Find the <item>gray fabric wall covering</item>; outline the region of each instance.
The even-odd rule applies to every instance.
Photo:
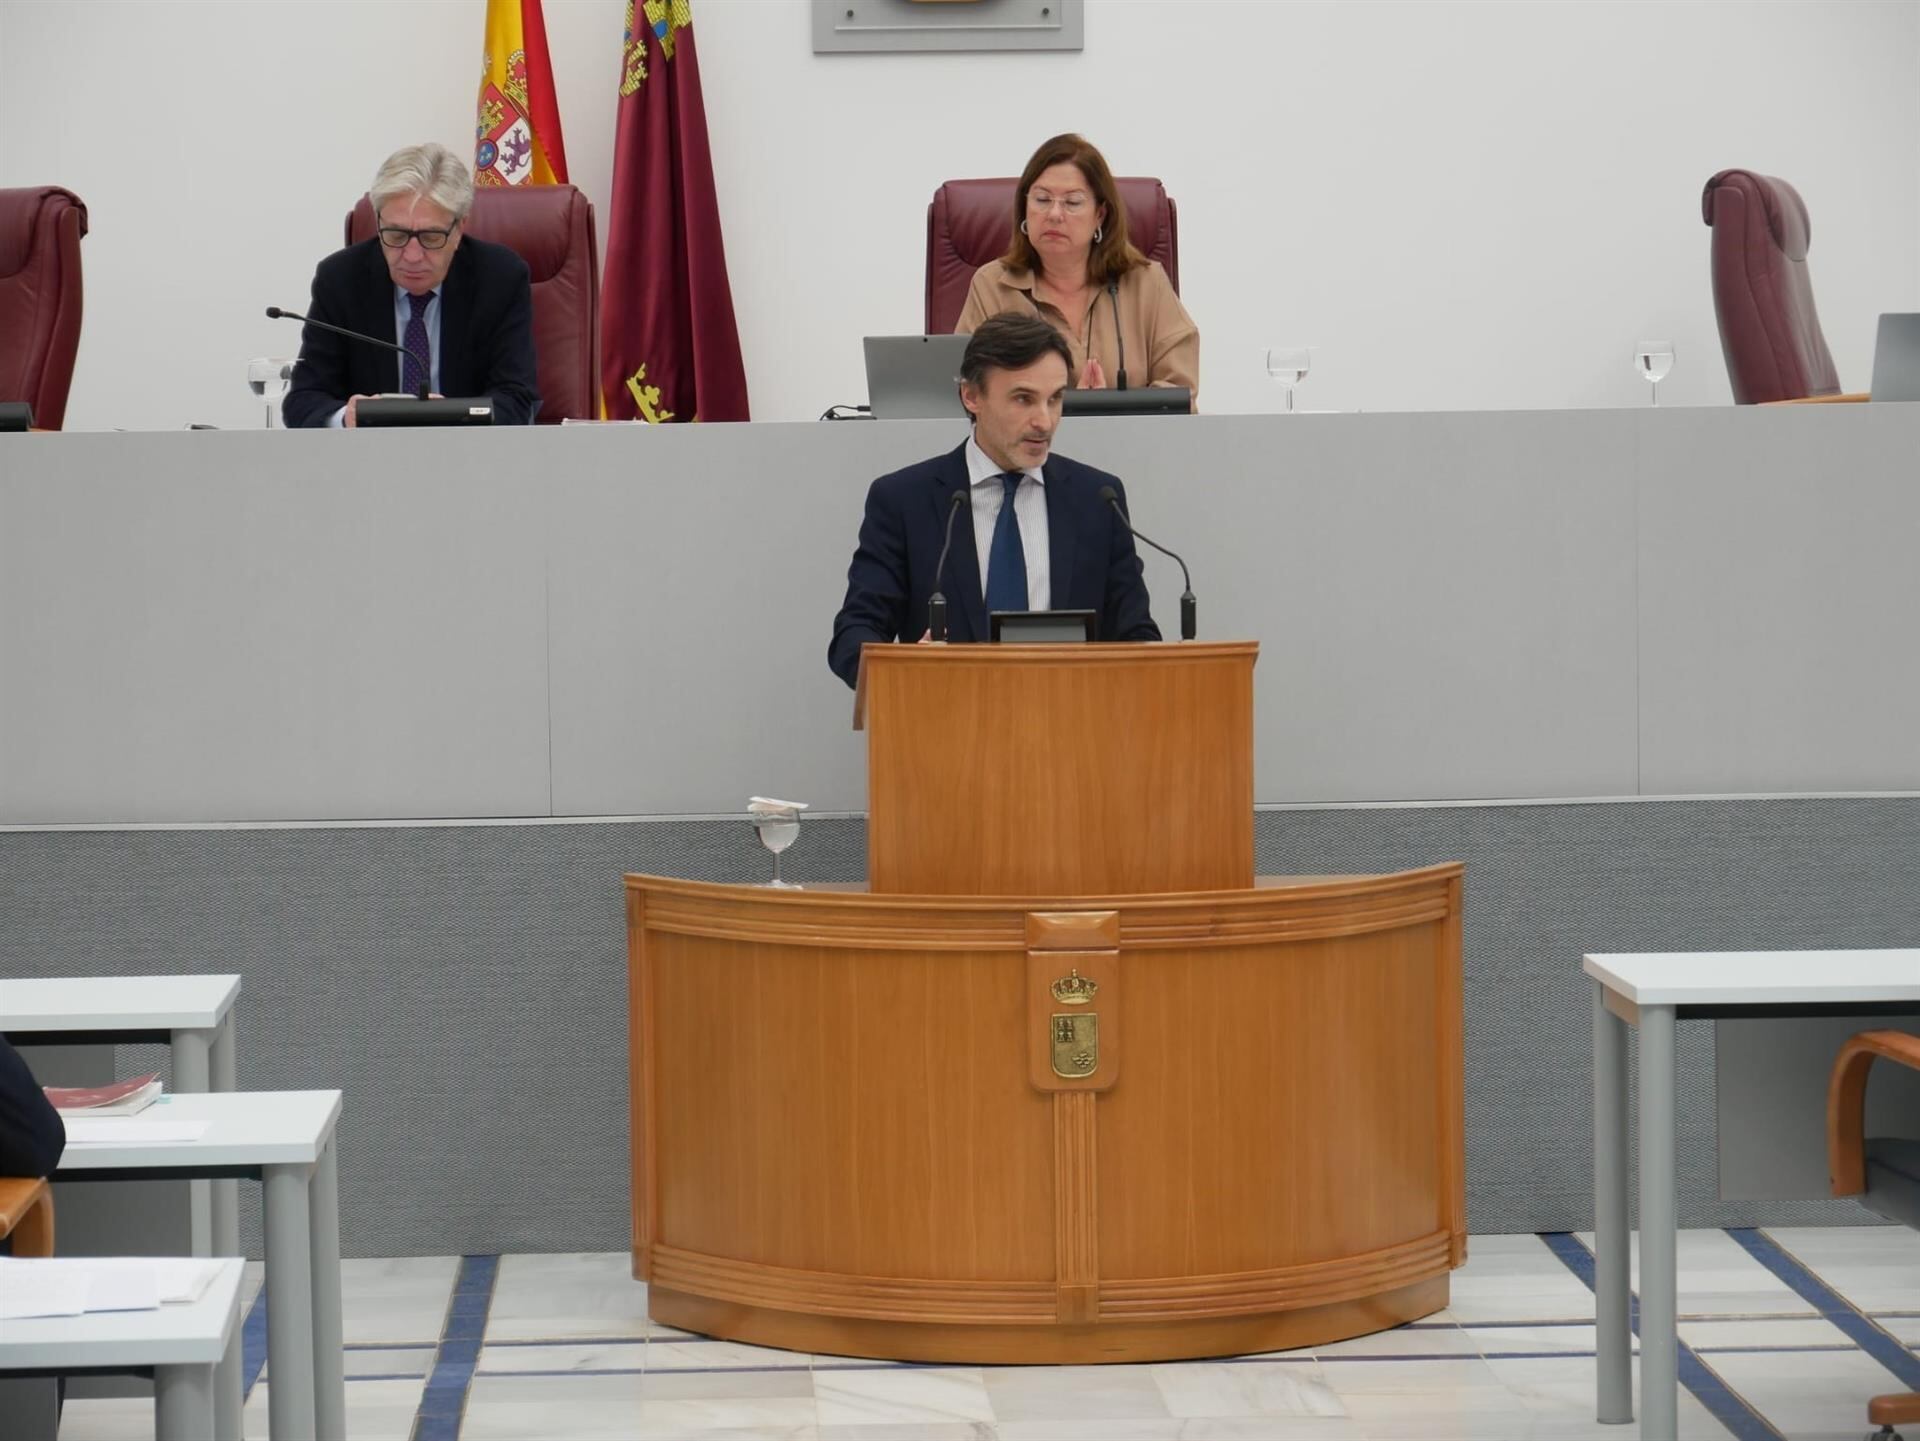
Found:
[[[245,976],[239,1014],[239,1083],[249,1089],[343,1086],[341,1173],[344,1252],[354,1256],[622,1249],[629,1235],[623,872],[642,871],[733,881],[765,879],[769,861],[741,821],[663,820],[596,823],[0,832],[0,975],[29,976],[236,970]],[[1469,1222],[1477,1233],[1584,1228],[1590,1224],[1589,994],[1578,964],[1583,951],[1904,945],[1920,934],[1920,798],[1700,800],[1261,811],[1256,820],[1257,865],[1263,873],[1373,872],[1459,859],[1469,866],[1465,925]],[[1687,1226],[1865,1220],[1852,1202],[1722,1203],[1714,1198],[1711,1025],[1681,1024],[1681,1218]],[[858,819],[810,820],[782,867],[795,880],[855,880],[864,874],[864,826]],[[125,1047],[118,1069],[164,1068],[164,1050]],[[249,1245],[258,1253],[257,1199],[244,1199]]]

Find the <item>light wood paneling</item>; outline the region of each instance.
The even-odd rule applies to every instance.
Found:
[[[863,654],[855,720],[869,730],[868,878],[875,893],[940,895],[1107,894],[1240,888],[1253,882],[1253,672],[1258,646],[1245,643],[1069,646],[868,646]]]
[[[1459,960],[1460,868],[1446,866],[1398,875],[1208,893],[993,900],[777,890],[629,877],[637,1274],[650,1280],[654,1318],[720,1335],[807,1348],[954,1361],[1138,1359],[1312,1343],[1400,1322],[1444,1305],[1447,1271],[1464,1257]],[[1041,1089],[1034,1035],[1058,1006],[1044,988],[1073,966],[1098,979],[1119,1045],[1119,997],[1125,995],[1125,1064],[1096,1088]]]

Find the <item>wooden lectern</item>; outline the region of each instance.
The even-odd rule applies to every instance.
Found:
[[[870,740],[869,886],[783,890],[628,876],[635,1257],[655,1320],[715,1336],[826,1353],[962,1362],[1138,1361],[1300,1347],[1376,1330],[1440,1310],[1465,1249],[1459,865],[1386,876],[1254,881],[1252,847],[1252,644],[867,647],[856,708]]]

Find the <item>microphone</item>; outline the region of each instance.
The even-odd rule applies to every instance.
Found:
[[[275,306],[268,306],[265,313],[269,319],[290,318],[342,336],[385,348],[420,363],[422,376],[415,398],[422,401],[429,399],[428,379],[431,364],[406,348],[391,341],[344,328]]]
[[[1186,588],[1181,597],[1181,637],[1183,641],[1195,640],[1197,631],[1197,602],[1192,590],[1187,565],[1180,556],[1146,536],[1133,527],[1125,511],[1121,508],[1116,490],[1111,486],[1102,486],[1098,498],[1111,506],[1123,525],[1134,537],[1175,560],[1181,567]]]
[[[1117,390],[1124,391],[1128,388],[1124,355],[1124,340],[1121,332],[1117,298],[1117,281],[1110,280],[1107,287],[1112,309],[1113,321],[1118,351]]]
[[[954,521],[964,501],[968,499],[970,492],[961,488],[952,494],[944,532],[943,543],[935,573],[935,588],[929,598],[929,630],[932,641],[945,642],[948,632],[947,612],[948,602],[939,585],[951,544]]]

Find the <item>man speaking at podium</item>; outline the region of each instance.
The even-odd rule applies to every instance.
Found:
[[[881,477],[870,488],[843,605],[834,624],[828,664],[850,687],[855,684],[862,644],[926,638],[930,596],[939,589],[948,599],[950,641],[988,641],[990,611],[1093,610],[1100,640],[1158,641],[1134,539],[1101,491],[1110,486],[1124,511],[1124,489],[1118,478],[1050,452],[1071,373],[1071,349],[1057,329],[1035,316],[1008,313],[983,321],[966,347],[959,380],[961,400],[975,421],[970,439],[951,452]],[[942,568],[940,555],[950,532],[954,538]]]
[[[538,409],[529,268],[512,249],[466,237],[463,230],[473,201],[473,180],[461,159],[441,144],[428,144],[396,151],[381,167],[369,191],[378,234],[326,257],[317,268],[309,311],[311,318],[398,344],[410,353],[403,359],[391,350],[307,326],[282,415],[288,427],[354,427],[358,401],[385,392],[417,394],[423,377],[431,394],[492,397],[495,424],[531,424]]]

